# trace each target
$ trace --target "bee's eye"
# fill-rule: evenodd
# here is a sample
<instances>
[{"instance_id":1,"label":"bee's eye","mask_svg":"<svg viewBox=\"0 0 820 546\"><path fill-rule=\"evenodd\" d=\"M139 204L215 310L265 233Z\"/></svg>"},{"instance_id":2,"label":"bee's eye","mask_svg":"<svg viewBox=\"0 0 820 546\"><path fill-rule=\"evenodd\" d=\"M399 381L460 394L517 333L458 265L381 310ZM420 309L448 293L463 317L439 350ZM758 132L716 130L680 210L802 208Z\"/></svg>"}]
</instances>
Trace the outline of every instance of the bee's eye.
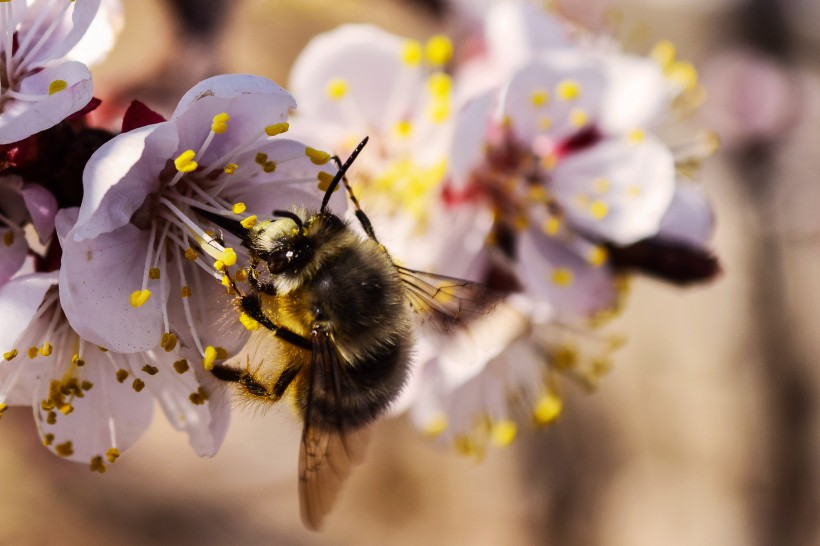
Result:
<instances>
[{"instance_id":1,"label":"bee's eye","mask_svg":"<svg viewBox=\"0 0 820 546\"><path fill-rule=\"evenodd\" d=\"M286 242L276 245L268 251L259 253L259 257L267 263L268 270L272 274L279 274L299 270L303 265L309 261L312 255L312 250L309 244L306 240L295 240L291 239Z\"/></svg>"}]
</instances>

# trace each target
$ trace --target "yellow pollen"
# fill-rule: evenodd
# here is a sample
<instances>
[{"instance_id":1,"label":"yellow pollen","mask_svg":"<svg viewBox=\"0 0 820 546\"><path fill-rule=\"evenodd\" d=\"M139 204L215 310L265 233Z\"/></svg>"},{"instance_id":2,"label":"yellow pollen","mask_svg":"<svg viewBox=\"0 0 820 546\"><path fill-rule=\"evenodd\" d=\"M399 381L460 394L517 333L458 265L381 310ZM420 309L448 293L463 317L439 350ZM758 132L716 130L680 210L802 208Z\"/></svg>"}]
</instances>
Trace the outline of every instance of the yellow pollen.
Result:
<instances>
[{"instance_id":1,"label":"yellow pollen","mask_svg":"<svg viewBox=\"0 0 820 546\"><path fill-rule=\"evenodd\" d=\"M446 98L450 95L452 87L452 80L447 74L441 73L437 73L430 76L427 81L427 87L428 91L433 97L440 98Z\"/></svg>"},{"instance_id":2,"label":"yellow pollen","mask_svg":"<svg viewBox=\"0 0 820 546\"><path fill-rule=\"evenodd\" d=\"M544 233L550 236L554 236L558 234L561 228L561 219L555 216L553 216L544 221L542 228Z\"/></svg>"},{"instance_id":3,"label":"yellow pollen","mask_svg":"<svg viewBox=\"0 0 820 546\"><path fill-rule=\"evenodd\" d=\"M558 157L554 153L550 153L540 158L540 163L541 167L547 170L551 170L554 169L558 162Z\"/></svg>"},{"instance_id":4,"label":"yellow pollen","mask_svg":"<svg viewBox=\"0 0 820 546\"><path fill-rule=\"evenodd\" d=\"M200 393L193 393L189 395L189 399L192 404L197 405L203 405L205 401L201 395Z\"/></svg>"},{"instance_id":5,"label":"yellow pollen","mask_svg":"<svg viewBox=\"0 0 820 546\"><path fill-rule=\"evenodd\" d=\"M52 346L49 342L45 342L41 348L39 350L39 354L44 357L49 356L51 355L53 351L53 347Z\"/></svg>"},{"instance_id":6,"label":"yellow pollen","mask_svg":"<svg viewBox=\"0 0 820 546\"><path fill-rule=\"evenodd\" d=\"M431 121L435 123L443 123L450 117L451 109L449 100L445 99L435 99L428 108L428 115Z\"/></svg>"},{"instance_id":7,"label":"yellow pollen","mask_svg":"<svg viewBox=\"0 0 820 546\"><path fill-rule=\"evenodd\" d=\"M593 187L595 191L601 194L605 194L609 191L610 187L610 181L605 177L598 177L593 183Z\"/></svg>"},{"instance_id":8,"label":"yellow pollen","mask_svg":"<svg viewBox=\"0 0 820 546\"><path fill-rule=\"evenodd\" d=\"M606 248L601 246L594 246L589 252L587 258L589 263L595 267L599 267L605 264L608 258L608 254Z\"/></svg>"},{"instance_id":9,"label":"yellow pollen","mask_svg":"<svg viewBox=\"0 0 820 546\"><path fill-rule=\"evenodd\" d=\"M137 378L133 381L132 386L133 390L138 393L142 391L144 389L145 385L144 381L138 378Z\"/></svg>"},{"instance_id":10,"label":"yellow pollen","mask_svg":"<svg viewBox=\"0 0 820 546\"><path fill-rule=\"evenodd\" d=\"M161 347L167 352L173 351L177 344L177 336L171 332L167 332L162 334L160 344Z\"/></svg>"},{"instance_id":11,"label":"yellow pollen","mask_svg":"<svg viewBox=\"0 0 820 546\"><path fill-rule=\"evenodd\" d=\"M407 65L413 67L417 66L421 63L423 56L423 49L420 42L413 40L406 40L402 47L401 56L402 61Z\"/></svg>"},{"instance_id":12,"label":"yellow pollen","mask_svg":"<svg viewBox=\"0 0 820 546\"><path fill-rule=\"evenodd\" d=\"M183 285L185 286L182 286L180 291L180 295L182 298L186 298L191 296L191 290L189 286L187 285Z\"/></svg>"},{"instance_id":13,"label":"yellow pollen","mask_svg":"<svg viewBox=\"0 0 820 546\"><path fill-rule=\"evenodd\" d=\"M227 131L227 123L231 117L228 114L223 112L214 116L211 127L212 131L217 134L221 134Z\"/></svg>"},{"instance_id":14,"label":"yellow pollen","mask_svg":"<svg viewBox=\"0 0 820 546\"><path fill-rule=\"evenodd\" d=\"M198 258L198 253L192 248L190 247L185 250L184 255L185 259L189 261L196 261Z\"/></svg>"},{"instance_id":15,"label":"yellow pollen","mask_svg":"<svg viewBox=\"0 0 820 546\"><path fill-rule=\"evenodd\" d=\"M118 369L116 373L116 380L120 383L124 383L124 382L127 378L129 374L127 370L122 369Z\"/></svg>"},{"instance_id":16,"label":"yellow pollen","mask_svg":"<svg viewBox=\"0 0 820 546\"><path fill-rule=\"evenodd\" d=\"M225 266L224 262L221 260L215 260L213 264L213 266L216 271L220 271L224 270Z\"/></svg>"},{"instance_id":17,"label":"yellow pollen","mask_svg":"<svg viewBox=\"0 0 820 546\"><path fill-rule=\"evenodd\" d=\"M320 171L317 176L319 182L318 187L322 192L327 191L330 185L333 180L334 176L324 171Z\"/></svg>"},{"instance_id":18,"label":"yellow pollen","mask_svg":"<svg viewBox=\"0 0 820 546\"><path fill-rule=\"evenodd\" d=\"M245 313L241 313L239 320L242 325L248 330L251 331L256 330L260 327L260 323Z\"/></svg>"},{"instance_id":19,"label":"yellow pollen","mask_svg":"<svg viewBox=\"0 0 820 546\"><path fill-rule=\"evenodd\" d=\"M202 363L205 370L209 371L213 370L215 361L217 357L217 353L216 349L212 346L207 346L205 349L203 358Z\"/></svg>"},{"instance_id":20,"label":"yellow pollen","mask_svg":"<svg viewBox=\"0 0 820 546\"><path fill-rule=\"evenodd\" d=\"M575 367L579 359L578 350L574 347L566 344L565 346L559 347L554 351L553 358L553 363L557 369L566 370Z\"/></svg>"},{"instance_id":21,"label":"yellow pollen","mask_svg":"<svg viewBox=\"0 0 820 546\"><path fill-rule=\"evenodd\" d=\"M33 359L37 356L39 351L37 347L33 346L28 349L27 355L28 354L28 359Z\"/></svg>"},{"instance_id":22,"label":"yellow pollen","mask_svg":"<svg viewBox=\"0 0 820 546\"><path fill-rule=\"evenodd\" d=\"M85 365L85 361L84 360L80 358L79 354L73 354L72 357L72 361L71 359L72 364L81 367Z\"/></svg>"},{"instance_id":23,"label":"yellow pollen","mask_svg":"<svg viewBox=\"0 0 820 546\"><path fill-rule=\"evenodd\" d=\"M146 364L142 369L142 371L151 376L153 376L157 374L159 370L157 367Z\"/></svg>"},{"instance_id":24,"label":"yellow pollen","mask_svg":"<svg viewBox=\"0 0 820 546\"><path fill-rule=\"evenodd\" d=\"M447 415L442 413L435 416L425 425L423 430L424 434L430 437L435 437L441 435L447 428L449 424Z\"/></svg>"},{"instance_id":25,"label":"yellow pollen","mask_svg":"<svg viewBox=\"0 0 820 546\"><path fill-rule=\"evenodd\" d=\"M608 215L609 209L608 205L603 201L597 200L592 202L589 208L590 214L597 220L602 220Z\"/></svg>"},{"instance_id":26,"label":"yellow pollen","mask_svg":"<svg viewBox=\"0 0 820 546\"><path fill-rule=\"evenodd\" d=\"M582 86L577 80L569 79L560 81L556 88L556 94L561 100L568 101L576 100L581 96Z\"/></svg>"},{"instance_id":27,"label":"yellow pollen","mask_svg":"<svg viewBox=\"0 0 820 546\"><path fill-rule=\"evenodd\" d=\"M229 163L224 169L225 174L231 175L235 173L238 167L238 165L234 163Z\"/></svg>"},{"instance_id":28,"label":"yellow pollen","mask_svg":"<svg viewBox=\"0 0 820 546\"><path fill-rule=\"evenodd\" d=\"M16 349L12 349L11 351L5 352L3 353L3 357L5 361L10 361L15 358L18 354L18 350Z\"/></svg>"},{"instance_id":29,"label":"yellow pollen","mask_svg":"<svg viewBox=\"0 0 820 546\"><path fill-rule=\"evenodd\" d=\"M289 130L289 122L282 122L274 124L265 127L265 132L268 136L272 137L286 132Z\"/></svg>"},{"instance_id":30,"label":"yellow pollen","mask_svg":"<svg viewBox=\"0 0 820 546\"><path fill-rule=\"evenodd\" d=\"M60 456L64 457L68 457L74 454L73 445L72 441L69 440L61 444L55 445L55 452Z\"/></svg>"},{"instance_id":31,"label":"yellow pollen","mask_svg":"<svg viewBox=\"0 0 820 546\"><path fill-rule=\"evenodd\" d=\"M149 299L151 295L151 291L146 289L133 291L130 297L130 303L133 308L138 308L144 305Z\"/></svg>"},{"instance_id":32,"label":"yellow pollen","mask_svg":"<svg viewBox=\"0 0 820 546\"><path fill-rule=\"evenodd\" d=\"M332 157L329 153L309 147L306 147L305 154L311 161L315 165L325 165Z\"/></svg>"},{"instance_id":33,"label":"yellow pollen","mask_svg":"<svg viewBox=\"0 0 820 546\"><path fill-rule=\"evenodd\" d=\"M645 141L646 137L645 132L641 129L636 129L628 132L628 139L631 143L635 144L639 144Z\"/></svg>"},{"instance_id":34,"label":"yellow pollen","mask_svg":"<svg viewBox=\"0 0 820 546\"><path fill-rule=\"evenodd\" d=\"M531 104L535 107L540 107L544 105L548 102L549 98L549 93L545 90L542 89L533 91L530 98Z\"/></svg>"},{"instance_id":35,"label":"yellow pollen","mask_svg":"<svg viewBox=\"0 0 820 546\"><path fill-rule=\"evenodd\" d=\"M554 269L552 273L552 282L556 285L560 287L565 287L569 286L573 283L574 279L574 275L572 271L567 268L563 268L559 267Z\"/></svg>"},{"instance_id":36,"label":"yellow pollen","mask_svg":"<svg viewBox=\"0 0 820 546\"><path fill-rule=\"evenodd\" d=\"M187 150L178 156L174 161L175 167L179 172L188 173L195 171L198 167L197 161L194 161L195 153L193 150Z\"/></svg>"},{"instance_id":37,"label":"yellow pollen","mask_svg":"<svg viewBox=\"0 0 820 546\"><path fill-rule=\"evenodd\" d=\"M189 365L185 359L174 361L173 366L175 370L178 374L182 374L189 370Z\"/></svg>"},{"instance_id":38,"label":"yellow pollen","mask_svg":"<svg viewBox=\"0 0 820 546\"><path fill-rule=\"evenodd\" d=\"M667 67L665 71L668 78L677 83L688 90L694 89L698 83L698 73L694 66L690 63L682 61L676 61Z\"/></svg>"},{"instance_id":39,"label":"yellow pollen","mask_svg":"<svg viewBox=\"0 0 820 546\"><path fill-rule=\"evenodd\" d=\"M155 268L150 268L148 274L149 279L153 280L157 280L161 278L161 272L159 268L153 267Z\"/></svg>"},{"instance_id":40,"label":"yellow pollen","mask_svg":"<svg viewBox=\"0 0 820 546\"><path fill-rule=\"evenodd\" d=\"M326 87L326 92L328 96L331 100L339 100L345 97L348 92L348 85L347 81L341 78L336 78L329 81Z\"/></svg>"},{"instance_id":41,"label":"yellow pollen","mask_svg":"<svg viewBox=\"0 0 820 546\"><path fill-rule=\"evenodd\" d=\"M505 419L493 424L491 431L492 440L495 445L499 447L507 447L513 442L517 434L517 426L515 422Z\"/></svg>"},{"instance_id":42,"label":"yellow pollen","mask_svg":"<svg viewBox=\"0 0 820 546\"><path fill-rule=\"evenodd\" d=\"M238 202L232 206L232 210L234 214L241 214L246 211L246 206L243 202Z\"/></svg>"},{"instance_id":43,"label":"yellow pollen","mask_svg":"<svg viewBox=\"0 0 820 546\"><path fill-rule=\"evenodd\" d=\"M552 393L548 393L541 397L537 402L533 410L533 418L537 424L542 426L550 423L556 420L561 414L563 407L563 402L558 396Z\"/></svg>"},{"instance_id":44,"label":"yellow pollen","mask_svg":"<svg viewBox=\"0 0 820 546\"><path fill-rule=\"evenodd\" d=\"M49 85L48 90L48 94L51 95L55 94L66 89L68 86L67 82L63 80L53 80Z\"/></svg>"},{"instance_id":45,"label":"yellow pollen","mask_svg":"<svg viewBox=\"0 0 820 546\"><path fill-rule=\"evenodd\" d=\"M91 390L94 386L92 382L85 380L81 383L81 386L82 390L87 391Z\"/></svg>"},{"instance_id":46,"label":"yellow pollen","mask_svg":"<svg viewBox=\"0 0 820 546\"><path fill-rule=\"evenodd\" d=\"M437 67L443 66L452 58L453 52L453 45L451 40L445 35L437 35L432 37L427 41L425 49L427 60L430 65Z\"/></svg>"},{"instance_id":47,"label":"yellow pollen","mask_svg":"<svg viewBox=\"0 0 820 546\"><path fill-rule=\"evenodd\" d=\"M56 412L50 410L47 414L46 419L46 423L50 425L54 425L56 422L57 417Z\"/></svg>"},{"instance_id":48,"label":"yellow pollen","mask_svg":"<svg viewBox=\"0 0 820 546\"><path fill-rule=\"evenodd\" d=\"M570 113L570 123L575 127L580 128L586 125L589 118L588 114L585 109L579 108L574 108Z\"/></svg>"},{"instance_id":49,"label":"yellow pollen","mask_svg":"<svg viewBox=\"0 0 820 546\"><path fill-rule=\"evenodd\" d=\"M225 265L229 267L235 265L237 260L237 256L235 252L232 248L228 247L229 248L225 248L222 259Z\"/></svg>"},{"instance_id":50,"label":"yellow pollen","mask_svg":"<svg viewBox=\"0 0 820 546\"><path fill-rule=\"evenodd\" d=\"M229 275L225 274L224 274L221 279L221 283L224 287L228 288L227 294L231 294L232 293L232 289Z\"/></svg>"},{"instance_id":51,"label":"yellow pollen","mask_svg":"<svg viewBox=\"0 0 820 546\"><path fill-rule=\"evenodd\" d=\"M102 474L106 472L107 468L104 463L102 456L96 456L91 459L89 466L91 471L98 472Z\"/></svg>"},{"instance_id":52,"label":"yellow pollen","mask_svg":"<svg viewBox=\"0 0 820 546\"><path fill-rule=\"evenodd\" d=\"M539 185L530 186L528 193L531 200L537 203L546 203L549 199L549 194L543 186Z\"/></svg>"},{"instance_id":53,"label":"yellow pollen","mask_svg":"<svg viewBox=\"0 0 820 546\"><path fill-rule=\"evenodd\" d=\"M48 433L44 435L43 436L43 445L47 447L51 445L52 445L53 442L55 438L54 434Z\"/></svg>"},{"instance_id":54,"label":"yellow pollen","mask_svg":"<svg viewBox=\"0 0 820 546\"><path fill-rule=\"evenodd\" d=\"M242 220L240 223L245 229L249 229L253 227L257 222L257 216L255 215L251 215Z\"/></svg>"},{"instance_id":55,"label":"yellow pollen","mask_svg":"<svg viewBox=\"0 0 820 546\"><path fill-rule=\"evenodd\" d=\"M665 40L657 43L653 48L650 54L651 58L662 67L666 68L674 62L677 54L675 46L672 42Z\"/></svg>"},{"instance_id":56,"label":"yellow pollen","mask_svg":"<svg viewBox=\"0 0 820 546\"><path fill-rule=\"evenodd\" d=\"M11 246L14 242L15 236L13 231L9 230L9 231L5 232L3 238L4 244L7 246Z\"/></svg>"},{"instance_id":57,"label":"yellow pollen","mask_svg":"<svg viewBox=\"0 0 820 546\"><path fill-rule=\"evenodd\" d=\"M64 415L68 415L73 412L74 408L71 404L63 404L57 409Z\"/></svg>"},{"instance_id":58,"label":"yellow pollen","mask_svg":"<svg viewBox=\"0 0 820 546\"><path fill-rule=\"evenodd\" d=\"M5 403L0 403L0 414L1 416L3 412L5 412L8 407L9 406Z\"/></svg>"},{"instance_id":59,"label":"yellow pollen","mask_svg":"<svg viewBox=\"0 0 820 546\"><path fill-rule=\"evenodd\" d=\"M255 162L260 165L264 166L264 165L268 160L268 156L267 154L262 152L258 152L255 156Z\"/></svg>"},{"instance_id":60,"label":"yellow pollen","mask_svg":"<svg viewBox=\"0 0 820 546\"><path fill-rule=\"evenodd\" d=\"M108 462L113 464L119 458L120 454L119 450L116 448L112 447L106 451L106 458Z\"/></svg>"},{"instance_id":61,"label":"yellow pollen","mask_svg":"<svg viewBox=\"0 0 820 546\"><path fill-rule=\"evenodd\" d=\"M244 269L240 269L240 270L236 272L236 280L240 282L243 282L247 280L247 274L245 270Z\"/></svg>"}]
</instances>

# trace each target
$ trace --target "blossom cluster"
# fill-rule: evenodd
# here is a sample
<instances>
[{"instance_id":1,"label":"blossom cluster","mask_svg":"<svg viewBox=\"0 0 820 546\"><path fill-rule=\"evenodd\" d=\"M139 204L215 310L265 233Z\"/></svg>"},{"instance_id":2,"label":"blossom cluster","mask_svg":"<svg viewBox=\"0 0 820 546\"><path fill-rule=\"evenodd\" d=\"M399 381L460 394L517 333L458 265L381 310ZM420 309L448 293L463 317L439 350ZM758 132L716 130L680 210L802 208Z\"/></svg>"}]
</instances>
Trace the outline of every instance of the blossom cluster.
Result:
<instances>
[{"instance_id":1,"label":"blossom cluster","mask_svg":"<svg viewBox=\"0 0 820 546\"><path fill-rule=\"evenodd\" d=\"M471 455L512 441L523 418L547 425L561 414L563 376L592 387L609 366L609 354L619 341L595 330L624 305L628 276L636 271L680 284L711 279L720 269L708 245L714 221L704 192L694 179L702 158L714 148L710 134L671 143L703 95L693 66L677 59L673 45L661 41L648 56L634 55L551 12L525 2L494 3L471 38L458 45L442 34L420 43L367 25L347 25L312 39L293 66L288 92L268 79L251 75L217 75L192 87L167 119L136 100L124 114L120 133L90 127L86 114L98 106L88 65L105 55L91 34L115 35L122 15L114 0L10 0L0 3L0 335L0 415L10 405L32 406L43 444L58 455L103 471L148 428L156 399L173 426L187 433L198 455L214 455L224 438L231 409L226 389L209 372L214 363L240 354L255 323L237 313L228 268L249 262L248 252L234 234L221 232L213 220L219 217L250 227L276 210L317 209L335 169L331 153L344 158L367 135L371 142L355 163L351 184L390 255L404 266L484 283L496 296L497 305L450 338L420 329L416 342L414 372L393 412L407 412L421 429ZM345 215L345 192L335 193L329 208Z\"/></svg>"}]
</instances>

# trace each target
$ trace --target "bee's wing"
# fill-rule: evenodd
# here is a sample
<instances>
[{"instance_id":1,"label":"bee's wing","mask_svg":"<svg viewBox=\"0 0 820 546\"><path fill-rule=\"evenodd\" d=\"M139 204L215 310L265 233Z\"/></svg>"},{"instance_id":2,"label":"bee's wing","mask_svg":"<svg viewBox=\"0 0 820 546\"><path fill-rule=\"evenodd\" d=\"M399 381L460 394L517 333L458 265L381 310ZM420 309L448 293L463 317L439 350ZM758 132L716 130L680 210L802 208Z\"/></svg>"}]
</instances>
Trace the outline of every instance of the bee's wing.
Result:
<instances>
[{"instance_id":1,"label":"bee's wing","mask_svg":"<svg viewBox=\"0 0 820 546\"><path fill-rule=\"evenodd\" d=\"M344 373L343 365L331 338L326 332L316 332L313 337L312 361L309 370L309 383L299 461L299 488L301 515L304 524L309 528L315 530L319 528L325 515L330 512L343 482L351 472L352 467L361 463L369 436L369 428L351 428L345 424L343 402L339 374ZM323 409L322 416L317 411L316 406L319 396L322 404L331 407ZM332 416L332 423L327 416Z\"/></svg>"},{"instance_id":2,"label":"bee's wing","mask_svg":"<svg viewBox=\"0 0 820 546\"><path fill-rule=\"evenodd\" d=\"M397 266L398 271L409 301L421 325L431 328L441 334L450 335L467 324L472 320L489 312L499 298L497 294L481 284L461 279L428 273Z\"/></svg>"}]
</instances>

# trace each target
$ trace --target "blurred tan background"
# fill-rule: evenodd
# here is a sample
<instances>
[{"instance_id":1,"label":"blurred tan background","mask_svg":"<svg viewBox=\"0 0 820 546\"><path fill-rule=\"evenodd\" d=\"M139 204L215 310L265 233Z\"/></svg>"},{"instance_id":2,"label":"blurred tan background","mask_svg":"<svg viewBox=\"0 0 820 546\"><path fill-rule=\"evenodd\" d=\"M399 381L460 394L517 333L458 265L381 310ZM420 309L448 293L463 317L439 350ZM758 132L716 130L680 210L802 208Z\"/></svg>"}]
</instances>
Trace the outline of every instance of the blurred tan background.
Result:
<instances>
[{"instance_id":1,"label":"blurred tan background","mask_svg":"<svg viewBox=\"0 0 820 546\"><path fill-rule=\"evenodd\" d=\"M402 419L380 423L365 464L353 475L322 535L304 531L298 517L296 474L299 427L284 415L238 410L223 449L211 460L198 459L159 414L147 436L103 476L58 459L40 446L29 410L13 407L0 422L0 544L335 544L606 545L820 545L820 427L817 394L820 390L820 219L820 9L819 0L623 0L621 33L644 37L646 48L659 39L672 39L681 55L699 66L710 96L699 123L723 134L723 151L707 162L702 178L714 201L718 219L715 246L724 263L724 276L709 286L681 289L638 278L627 311L613 326L630 341L616 356L616 366L593 396L571 387L564 416L550 429L525 434L510 448L492 451L481 465L432 447ZM96 72L98 96L138 97L167 114L184 91L204 77L219 72L255 72L285 84L290 63L311 36L345 21L370 21L403 35L424 38L446 25L433 9L411 0L252 0L187 2L195 8L179 21L169 0L124 0L127 26L114 53ZM564 3L580 18L600 13L601 1L573 0ZM107 112L115 113L118 105L111 100Z\"/></svg>"}]
</instances>

